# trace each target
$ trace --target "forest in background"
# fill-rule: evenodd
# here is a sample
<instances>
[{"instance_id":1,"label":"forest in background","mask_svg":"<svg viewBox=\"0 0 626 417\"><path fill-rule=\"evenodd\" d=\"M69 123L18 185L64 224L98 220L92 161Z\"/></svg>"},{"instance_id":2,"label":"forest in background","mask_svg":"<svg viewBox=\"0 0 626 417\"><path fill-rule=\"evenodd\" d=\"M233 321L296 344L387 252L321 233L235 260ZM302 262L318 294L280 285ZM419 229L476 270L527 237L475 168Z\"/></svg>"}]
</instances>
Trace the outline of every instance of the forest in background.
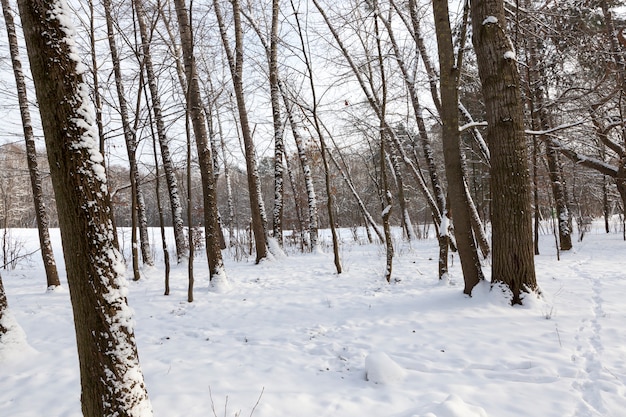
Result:
<instances>
[{"instance_id":1,"label":"forest in background","mask_svg":"<svg viewBox=\"0 0 626 417\"><path fill-rule=\"evenodd\" d=\"M613 178L591 163L597 162L606 171L619 166L621 135L620 90L614 81L617 71L607 26L612 4L564 2L552 6L529 3L522 10L506 4L513 41L520 61L528 130L547 130L568 124L576 125L544 135L559 141L561 153L555 156L566 193L569 215L578 218L618 214L623 209ZM381 180L376 118L347 63L312 5L291 2L280 5L278 65L304 140L303 152L310 162L319 208L325 204L322 163L310 113L311 91L302 68L303 52L297 45L297 12L305 17L307 49L319 98L317 114L332 141L329 149L340 165L329 164L338 225L350 226L367 224L342 172L347 173L368 212L380 217ZM386 55L383 62L391 111L387 118L402 134L402 145L426 176L428 163L417 147L420 133L427 135L434 151L435 169L444 184L440 121L428 90L433 87L428 70L438 70L429 5L415 4L420 32L410 25L407 2L381 2L378 6L390 27L380 29ZM210 5L197 6L193 11L197 64L206 97L207 123L211 130L221 213L229 213L227 180L230 184L234 218L223 216L222 227L246 228L250 214L238 120L220 36ZM131 191L128 166L108 47L104 12L100 4L76 3L81 47L85 60L94 53L90 74L93 99L98 95L102 146L107 154L109 182L118 225L130 226ZM275 205L274 190L275 161L267 64L264 47L270 32L271 5L257 2L242 5L245 55L244 85L253 127L263 200L268 212ZM150 45L164 116L181 194L186 195L186 162L184 93L180 83L181 52L173 31L176 23L171 2L156 2L146 12L150 20ZM140 93L140 38L130 2L110 5L132 120L137 125L138 164L149 226L158 226L154 164L150 124L150 105ZM452 17L456 48L462 48L465 56L459 84L460 101L477 130L465 129L462 144L466 158L468 186L483 222L489 222L489 162L472 135L484 135L484 104L480 98L476 64L470 43L459 38L468 23L460 8ZM4 227L36 227L23 140L17 140L1 146L0 219ZM349 52L376 90L380 92L380 69L372 66L374 37L366 2L347 2L325 9L350 47ZM287 229L306 229L306 189L293 135L283 114L282 125L285 151L282 157L294 178L284 175L284 221ZM528 135L528 147L536 151L536 205L540 218L550 218L554 208L548 140ZM411 224L430 223L429 206L403 163L388 166L400 175ZM44 181L44 193L52 224L57 226L53 192L46 173L45 148L38 146ZM16 119L11 77L4 74L4 113ZM202 224L202 192L192 192L192 224ZM192 148L191 190L198 190L200 179L196 153ZM422 103L416 116L407 88L415 88ZM537 126L530 106L546 112L543 128ZM19 136L19 123L6 123L4 137ZM317 210L321 225L328 228L328 217L324 210ZM398 178L388 184L398 204ZM541 80L530 84L531 68L541 72ZM392 223L402 224L401 212L392 211ZM613 16L612 24L620 35L622 20ZM531 87L546 93L538 104ZM529 41L542 43L532 57ZM161 181L161 199L167 200L166 184ZM171 210L164 210L165 221L171 225ZM1 64L10 72L10 61L7 56ZM398 65L404 65L411 77L405 77ZM187 200L182 198L183 215L187 214ZM591 157L582 161L571 153ZM425 132L418 131L418 124L424 122ZM530 7L538 9L531 18ZM422 43L410 41L417 37Z\"/></svg>"},{"instance_id":2,"label":"forest in background","mask_svg":"<svg viewBox=\"0 0 626 417\"><path fill-rule=\"evenodd\" d=\"M132 279L139 282L143 266L155 265L154 246L163 250L166 296L169 292L170 261L188 266L188 302L194 302L194 260L197 247L205 248L210 288L216 291L229 285L222 252L240 231L257 265L281 255L287 230L305 253L321 251L320 229L329 228L336 274L343 274L339 227L364 226L369 241L383 244L385 256L384 280L392 284L396 243L391 230L398 224L408 242L432 234L438 245L438 277L446 283L453 252L458 253L466 296L485 279L483 264L491 267L490 286L504 290L512 305L523 304L529 295L540 296L534 264L542 219L551 219L558 251L572 250L574 221L578 226L580 241L592 217L603 216L607 234L612 214L623 213L626 200L626 145L623 94L626 81L626 39L617 4L605 0L511 3L501 0L475 0L464 3L368 0L333 3L320 0L256 2L214 0L209 4L186 4L185 0L112 2L17 1L26 48L21 46L10 0L1 0L25 144L11 143L3 147L1 191L5 250L9 227L36 223L50 292L60 285L48 230L58 220L74 316L82 381L82 404L84 415L152 415L140 368L124 280L126 275L116 227L130 224ZM0 336L13 327L2 319L8 305L0 280ZM37 140L44 133L48 166L38 157ZM160 244L151 240L148 227L156 223L162 232ZM30 74L21 65L20 48L27 50ZM34 211L27 211L29 195L26 178L30 179ZM16 155L26 155L28 176ZM168 243L169 226L175 239ZM40 119L30 114L37 107Z\"/></svg>"}]
</instances>

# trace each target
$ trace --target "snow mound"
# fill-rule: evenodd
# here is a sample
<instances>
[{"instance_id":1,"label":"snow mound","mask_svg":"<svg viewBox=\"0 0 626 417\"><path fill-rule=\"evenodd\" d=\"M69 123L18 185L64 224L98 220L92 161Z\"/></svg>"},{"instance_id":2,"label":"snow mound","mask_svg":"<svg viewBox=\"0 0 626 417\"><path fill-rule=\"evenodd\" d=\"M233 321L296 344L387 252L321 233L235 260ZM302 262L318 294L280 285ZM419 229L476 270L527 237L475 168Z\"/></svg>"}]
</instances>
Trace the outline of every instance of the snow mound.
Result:
<instances>
[{"instance_id":1,"label":"snow mound","mask_svg":"<svg viewBox=\"0 0 626 417\"><path fill-rule=\"evenodd\" d=\"M419 415L415 415L415 417L488 417L488 416L484 409L480 407L470 405L463 401L459 396L452 394L446 400L441 403L436 405L424 414Z\"/></svg>"},{"instance_id":2,"label":"snow mound","mask_svg":"<svg viewBox=\"0 0 626 417\"><path fill-rule=\"evenodd\" d=\"M367 380L377 384L390 384L402 381L406 375L406 370L399 365L383 352L376 352L369 355L365 358L366 381Z\"/></svg>"},{"instance_id":3,"label":"snow mound","mask_svg":"<svg viewBox=\"0 0 626 417\"><path fill-rule=\"evenodd\" d=\"M231 290L232 288L231 284L226 275L226 273L222 268L219 272L212 277L209 288L211 292L220 293L225 293Z\"/></svg>"},{"instance_id":4,"label":"snow mound","mask_svg":"<svg viewBox=\"0 0 626 417\"><path fill-rule=\"evenodd\" d=\"M0 336L0 363L13 360L18 357L22 356L26 353L34 352L33 348L29 346L26 340L26 336L24 332L12 315L10 311L5 311L2 317L2 326L6 328L7 332Z\"/></svg>"}]
</instances>

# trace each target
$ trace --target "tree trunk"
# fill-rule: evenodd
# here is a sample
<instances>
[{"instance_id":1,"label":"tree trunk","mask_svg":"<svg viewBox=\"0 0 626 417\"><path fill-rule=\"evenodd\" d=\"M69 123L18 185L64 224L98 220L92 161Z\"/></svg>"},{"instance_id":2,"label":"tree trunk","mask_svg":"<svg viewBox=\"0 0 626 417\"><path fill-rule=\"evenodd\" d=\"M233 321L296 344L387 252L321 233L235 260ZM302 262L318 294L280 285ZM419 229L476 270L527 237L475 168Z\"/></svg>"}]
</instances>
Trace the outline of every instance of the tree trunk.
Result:
<instances>
[{"instance_id":1,"label":"tree trunk","mask_svg":"<svg viewBox=\"0 0 626 417\"><path fill-rule=\"evenodd\" d=\"M563 251L572 249L572 244L570 222L570 215L565 194L564 185L558 159L558 150L553 147L550 143L546 143L546 157L548 165L549 175L556 210L560 248Z\"/></svg>"},{"instance_id":2,"label":"tree trunk","mask_svg":"<svg viewBox=\"0 0 626 417\"><path fill-rule=\"evenodd\" d=\"M401 224L408 242L414 241L413 228L407 205L408 201L405 195L404 175L403 175L396 152L391 148L391 155L385 154L388 166L389 166L395 180L398 195L398 199L401 213Z\"/></svg>"},{"instance_id":3,"label":"tree trunk","mask_svg":"<svg viewBox=\"0 0 626 417\"><path fill-rule=\"evenodd\" d=\"M48 288L50 289L61 285L49 235L49 218L43 198L42 182L37 160L37 154L29 107L25 80L19 53L17 37L12 10L8 0L1 0L5 21L10 51L14 73L26 147L27 162L28 166L32 190L42 258L46 274Z\"/></svg>"},{"instance_id":4,"label":"tree trunk","mask_svg":"<svg viewBox=\"0 0 626 417\"><path fill-rule=\"evenodd\" d=\"M8 303L5 292L2 279L0 275L0 344L3 335L7 333L8 329L4 323L4 319L8 310ZM4 3L3 6L4 8Z\"/></svg>"},{"instance_id":5,"label":"tree trunk","mask_svg":"<svg viewBox=\"0 0 626 417\"><path fill-rule=\"evenodd\" d=\"M465 294L471 295L472 289L484 278L472 230L471 215L465 185L463 165L460 143L458 100L458 79L460 70L456 66L449 20L448 3L443 1L433 0L433 8L439 55L440 69L441 108L443 151L448 182L448 191L457 245L465 284L464 289Z\"/></svg>"},{"instance_id":6,"label":"tree trunk","mask_svg":"<svg viewBox=\"0 0 626 417\"><path fill-rule=\"evenodd\" d=\"M530 108L532 122L534 130L549 130L550 126L550 119L546 105L547 99L543 82L545 75L542 61L539 54L542 50L540 42L534 33L527 38L528 60L527 64L528 78L527 82L528 98L527 102ZM551 142L546 142L546 157L548 165L549 176L557 215L558 233L560 245L560 250L571 250L572 244L570 221L571 217L568 207L564 181L559 164L559 156L558 151Z\"/></svg>"},{"instance_id":7,"label":"tree trunk","mask_svg":"<svg viewBox=\"0 0 626 417\"><path fill-rule=\"evenodd\" d=\"M164 264L165 268L164 275L164 295L170 295L170 256L167 242L163 209L160 194L160 170L158 164L156 136L152 128L153 124L150 119L151 134L155 167L155 192L161 237L161 242L164 259ZM144 88L144 90L147 99L147 93ZM140 83L140 86L143 82L143 78Z\"/></svg>"},{"instance_id":8,"label":"tree trunk","mask_svg":"<svg viewBox=\"0 0 626 417\"><path fill-rule=\"evenodd\" d=\"M204 206L204 214L206 249L210 272L210 278L213 284L224 284L226 279L220 244L220 229L217 210L217 192L213 167L213 162L203 109L203 105L193 50L193 40L189 16L184 0L175 0L176 13L178 19L187 85L187 106L195 138L203 188ZM191 223L189 233L192 234Z\"/></svg>"},{"instance_id":9,"label":"tree trunk","mask_svg":"<svg viewBox=\"0 0 626 417\"><path fill-rule=\"evenodd\" d=\"M419 139L427 165L435 200L439 214L433 213L433 217L441 219L441 213L446 212L444 191L439 178L427 129L422 114L422 109L419 98L418 91L415 81L402 57L402 52L396 40L391 23L388 19L381 18L387 29L391 43L407 89L418 129ZM437 109L440 109L438 87L434 81L437 77L432 67L421 37L421 31L418 18L415 12L416 7L415 1L411 0L408 5L411 10L411 19L414 38L419 49L431 83L431 94L435 101ZM438 232L439 240L439 279L443 278L448 272L447 262L449 241L447 230ZM406 133L411 139L411 143L415 148L416 142L407 131ZM435 226L439 229L441 221Z\"/></svg>"},{"instance_id":10,"label":"tree trunk","mask_svg":"<svg viewBox=\"0 0 626 417\"><path fill-rule=\"evenodd\" d=\"M137 140L135 132L130 123L128 107L124 89L120 59L115 39L114 26L111 8L111 0L103 0L107 30L108 41L112 60L115 81L119 104L119 109L130 168L129 178L131 185L133 204L134 208L132 216L135 221L133 227L139 226L140 245L142 257L144 264L151 266L155 263L152 257L148 233L145 202L140 188L136 154Z\"/></svg>"},{"instance_id":11,"label":"tree trunk","mask_svg":"<svg viewBox=\"0 0 626 417\"><path fill-rule=\"evenodd\" d=\"M610 228L609 221L610 211L608 195L607 179L604 174L602 177L602 182L603 204L603 212L605 231L607 234L610 233Z\"/></svg>"},{"instance_id":12,"label":"tree trunk","mask_svg":"<svg viewBox=\"0 0 626 417\"><path fill-rule=\"evenodd\" d=\"M165 126L162 113L161 102L153 66L150 48L150 39L146 19L146 14L141 0L132 0L135 8L142 43L140 59L142 60L141 64L145 69L152 102L152 109L156 125L164 171L168 190L171 208L177 258L179 264L186 255L187 248L184 230L183 212L179 194L179 189L174 166L171 158L168 141L165 131Z\"/></svg>"},{"instance_id":13,"label":"tree trunk","mask_svg":"<svg viewBox=\"0 0 626 417\"><path fill-rule=\"evenodd\" d=\"M281 95L279 85L278 62L277 54L279 38L278 36L279 24L278 20L279 14L279 0L272 0L272 17L269 62L269 78L272 114L274 133L274 199L273 222L273 236L281 246L283 245L282 226L284 202L283 203L284 189L283 161L284 157L283 130L283 124L281 119L280 102Z\"/></svg>"},{"instance_id":14,"label":"tree trunk","mask_svg":"<svg viewBox=\"0 0 626 417\"><path fill-rule=\"evenodd\" d=\"M298 28L298 36L300 41L300 45L306 67L308 81L311 89L312 99L312 117L315 130L320 142L320 150L324 171L324 175L327 198L326 206L328 215L329 227L331 231L332 241L333 245L334 261L337 273L341 274L342 268L339 251L339 240L336 225L334 211L334 196L332 192L328 152L318 113L318 103L313 70L309 55L310 51L307 47L305 40L303 31L297 13L295 15ZM314 4L318 10L322 11L316 1L314 0ZM327 21L326 17L323 18Z\"/></svg>"},{"instance_id":15,"label":"tree trunk","mask_svg":"<svg viewBox=\"0 0 626 417\"><path fill-rule=\"evenodd\" d=\"M244 95L242 74L243 68L243 30L241 24L240 5L238 0L231 1L234 19L235 49L234 54L231 49L226 32L225 24L217 0L213 0L215 11L219 25L222 41L225 48L231 74L238 109L241 131L243 138L246 163L252 222L252 226L256 248L256 263L268 257L268 248L266 236L265 212L261 195L260 182L257 166L254 144L250 128Z\"/></svg>"},{"instance_id":16,"label":"tree trunk","mask_svg":"<svg viewBox=\"0 0 626 417\"><path fill-rule=\"evenodd\" d=\"M373 0L374 12L373 17L375 33L377 53L377 58L380 75L381 105L380 111L381 115L379 122L380 142L380 151L379 155L380 162L382 191L383 195L381 199L382 205L382 211L381 216L385 235L386 253L386 261L385 278L387 282L391 282L392 268L393 264L394 250L390 224L389 220L390 218L393 205L391 192L389 189L389 183L387 175L386 152L387 141L386 138L387 133L386 118L388 93L387 92L387 85L383 54L380 39L378 8L377 0ZM403 185L401 178L401 174L398 169L397 176L399 183L398 185L400 198L404 200ZM404 206L401 202L401 206L404 214Z\"/></svg>"},{"instance_id":17,"label":"tree trunk","mask_svg":"<svg viewBox=\"0 0 626 417\"><path fill-rule=\"evenodd\" d=\"M492 283L504 283L512 292L511 304L522 304L523 292L531 292L537 289L533 254L532 215L529 174L519 76L515 54L511 49L512 44L505 31L506 25L503 0L472 0L471 4L474 45L486 108L488 127L487 136L491 154L492 234Z\"/></svg>"},{"instance_id":18,"label":"tree trunk","mask_svg":"<svg viewBox=\"0 0 626 417\"><path fill-rule=\"evenodd\" d=\"M308 226L311 252L316 252L318 249L318 214L317 199L311 169L306 152L303 139L299 131L293 112L292 108L289 104L286 92L281 82L281 93L292 133L296 146L300 164L303 174L307 196L308 218Z\"/></svg>"},{"instance_id":19,"label":"tree trunk","mask_svg":"<svg viewBox=\"0 0 626 417\"><path fill-rule=\"evenodd\" d=\"M540 255L539 246L540 215L539 198L539 192L538 169L538 160L539 144L537 136L533 136L533 152L532 156L533 174L533 182L534 220L533 229L534 227L534 255Z\"/></svg>"},{"instance_id":20,"label":"tree trunk","mask_svg":"<svg viewBox=\"0 0 626 417\"><path fill-rule=\"evenodd\" d=\"M64 1L43 1L19 0L19 5L28 53L40 111L57 205L69 287L74 316L82 390L82 412L85 417L126 416L144 417L153 415L140 368L132 323L132 314L127 304L123 260L113 238L112 215L104 167L104 158L99 151L97 133L94 123L94 111L89 99L89 88L85 81L85 67L77 59L79 53L74 45L75 30L68 26L72 20L71 12Z\"/></svg>"}]
</instances>

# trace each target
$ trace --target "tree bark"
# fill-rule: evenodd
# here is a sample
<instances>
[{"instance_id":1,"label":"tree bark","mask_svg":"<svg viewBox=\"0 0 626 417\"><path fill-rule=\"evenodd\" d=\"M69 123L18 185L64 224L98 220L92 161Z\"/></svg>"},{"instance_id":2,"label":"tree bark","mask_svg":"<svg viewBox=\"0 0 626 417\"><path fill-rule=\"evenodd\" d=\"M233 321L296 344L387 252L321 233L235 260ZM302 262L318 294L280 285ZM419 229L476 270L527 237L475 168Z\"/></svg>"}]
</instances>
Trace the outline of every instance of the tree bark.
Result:
<instances>
[{"instance_id":1,"label":"tree bark","mask_svg":"<svg viewBox=\"0 0 626 417\"><path fill-rule=\"evenodd\" d=\"M285 89L282 83L278 83L281 88L281 92L293 138L296 146L300 164L303 174L307 196L308 218L308 228L309 232L310 248L312 252L318 251L318 215L317 198L310 165L308 159L304 142L293 113L293 110L289 103Z\"/></svg>"},{"instance_id":2,"label":"tree bark","mask_svg":"<svg viewBox=\"0 0 626 417\"><path fill-rule=\"evenodd\" d=\"M8 329L9 328L5 327L4 320L8 311L8 303L5 292L2 279L0 275L0 343L2 339L2 336L7 333Z\"/></svg>"},{"instance_id":3,"label":"tree bark","mask_svg":"<svg viewBox=\"0 0 626 417\"><path fill-rule=\"evenodd\" d=\"M545 77L542 60L539 55L542 50L540 42L537 38L537 31L533 30L527 37L526 47L528 52L527 63L528 78L527 83L527 101L530 112L534 130L549 130L550 126L550 116L546 107L546 89L542 83ZM568 207L564 181L559 164L559 152L550 142L546 142L546 157L548 165L549 176L556 210L560 250L570 250L572 246L571 230L570 225L571 214Z\"/></svg>"},{"instance_id":4,"label":"tree bark","mask_svg":"<svg viewBox=\"0 0 626 417\"><path fill-rule=\"evenodd\" d=\"M43 191L40 173L37 160L37 154L29 107L25 79L19 54L19 50L13 15L10 5L8 0L1 1L6 27L15 79L26 148L27 161L32 190L42 258L46 275L48 289L53 288L61 285L49 234L49 216L43 198Z\"/></svg>"},{"instance_id":5,"label":"tree bark","mask_svg":"<svg viewBox=\"0 0 626 417\"><path fill-rule=\"evenodd\" d=\"M512 44L505 31L506 25L503 0L472 0L471 5L474 45L486 108L488 126L487 135L491 155L492 231L492 284L503 283L512 291L512 304L522 304L523 293L535 291L537 287L534 264L530 184L519 76L515 55Z\"/></svg>"},{"instance_id":6,"label":"tree bark","mask_svg":"<svg viewBox=\"0 0 626 417\"><path fill-rule=\"evenodd\" d=\"M471 295L472 289L484 278L477 249L472 230L471 217L469 206L468 194L465 189L463 162L460 146L459 117L458 104L458 80L460 69L456 67L447 1L433 0L433 7L440 65L441 108L443 151L448 182L448 194L451 208L456 240L465 284L464 289L465 294Z\"/></svg>"},{"instance_id":7,"label":"tree bark","mask_svg":"<svg viewBox=\"0 0 626 417\"><path fill-rule=\"evenodd\" d=\"M111 0L103 0L107 30L107 34L114 74L115 81L119 104L119 109L123 130L130 170L129 179L131 184L132 196L135 205L134 216L139 229L139 238L142 257L144 264L151 266L154 265L149 241L145 202L140 185L136 154L137 140L135 132L130 123L128 107L122 77L121 64L116 42L111 7Z\"/></svg>"},{"instance_id":8,"label":"tree bark","mask_svg":"<svg viewBox=\"0 0 626 417\"><path fill-rule=\"evenodd\" d=\"M220 237L220 229L217 210L217 193L213 168L213 162L203 109L203 105L193 49L194 46L189 16L184 0L175 0L176 11L183 53L185 73L187 81L187 105L195 138L203 188L204 206L204 214L206 249L210 272L210 279L214 284L226 282L226 276L221 252ZM191 223L189 233L192 234Z\"/></svg>"},{"instance_id":9,"label":"tree bark","mask_svg":"<svg viewBox=\"0 0 626 417\"><path fill-rule=\"evenodd\" d=\"M268 257L268 246L266 236L265 212L261 195L260 183L253 139L249 124L244 93L242 76L243 66L243 30L241 24L241 17L239 0L231 0L234 20L235 48L234 54L231 48L227 35L224 21L217 0L213 2L223 44L226 51L236 99L245 154L253 233L256 247L256 263Z\"/></svg>"},{"instance_id":10,"label":"tree bark","mask_svg":"<svg viewBox=\"0 0 626 417\"><path fill-rule=\"evenodd\" d=\"M135 8L142 43L141 48L140 63L145 69L152 102L152 109L156 125L164 171L168 190L171 208L177 258L179 264L186 255L187 247L184 231L184 224L178 184L175 171L168 144L162 112L160 96L154 71L150 47L150 39L146 19L146 14L141 0L132 0Z\"/></svg>"},{"instance_id":11,"label":"tree bark","mask_svg":"<svg viewBox=\"0 0 626 417\"><path fill-rule=\"evenodd\" d=\"M327 198L326 207L328 215L329 227L331 231L333 246L334 262L337 273L341 275L342 267L339 251L339 241L335 219L334 208L334 196L332 192L331 185L330 169L328 161L329 157L324 135L321 126L318 111L318 103L313 70L311 62L309 58L309 53L302 28L297 13L295 13L296 21L298 28L298 35L302 52L306 67L308 81L311 89L312 99L312 115L314 127L320 143L320 150L324 171L324 175ZM316 1L314 0L314 4L318 10L322 11ZM295 12L295 7L292 1L292 8ZM327 18L323 15L326 22Z\"/></svg>"},{"instance_id":12,"label":"tree bark","mask_svg":"<svg viewBox=\"0 0 626 417\"><path fill-rule=\"evenodd\" d=\"M273 236L281 247L283 244L282 227L284 204L284 173L283 161L284 157L283 128L283 124L281 119L280 100L281 95L279 85L278 59L277 55L279 38L278 36L279 24L278 20L280 8L279 7L279 0L272 0L272 18L269 57L268 56L270 92L274 133L274 199L273 222Z\"/></svg>"},{"instance_id":13,"label":"tree bark","mask_svg":"<svg viewBox=\"0 0 626 417\"><path fill-rule=\"evenodd\" d=\"M106 180L103 155L99 151L93 108L89 99L89 88L85 81L85 67L77 59L79 54L74 44L75 31L70 25L72 16L65 2L52 0L19 0L19 6L32 73L38 100L57 205L69 287L74 316L82 390L81 398L83 415L87 417L120 416L146 417L153 415L140 368L132 323L132 314L127 304L123 260L113 238L112 214Z\"/></svg>"}]
</instances>

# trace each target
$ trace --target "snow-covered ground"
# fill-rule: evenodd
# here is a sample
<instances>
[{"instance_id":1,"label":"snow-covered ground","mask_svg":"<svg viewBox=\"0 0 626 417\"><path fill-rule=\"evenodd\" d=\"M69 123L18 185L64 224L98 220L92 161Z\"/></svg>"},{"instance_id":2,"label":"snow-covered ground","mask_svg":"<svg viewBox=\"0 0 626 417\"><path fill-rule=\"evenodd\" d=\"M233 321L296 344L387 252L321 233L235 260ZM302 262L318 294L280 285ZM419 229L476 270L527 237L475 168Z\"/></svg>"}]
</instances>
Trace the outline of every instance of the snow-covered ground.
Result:
<instances>
[{"instance_id":1,"label":"snow-covered ground","mask_svg":"<svg viewBox=\"0 0 626 417\"><path fill-rule=\"evenodd\" d=\"M384 255L382 246L356 244L345 229L341 251L344 273L336 275L330 249L321 254L293 254L257 265L249 261L236 262L225 251L231 288L222 292L210 292L203 257L196 262L195 302L186 302L186 265L173 267L171 296L163 296L163 267L145 270L142 281L129 283L129 302L136 312L136 331L141 363L156 416L218 417L233 415L319 417L327 416L410 417L563 417L624 416L626 409L626 244L619 233L606 235L596 227L557 262L553 236L543 236L536 263L543 299L529 300L524 307L510 307L500 291L490 291L487 283L476 288L472 298L463 296L459 261L455 254L450 283L437 281L437 247L433 239L407 243L397 242L393 276L401 281L390 285L383 281ZM80 416L79 375L68 287L48 294L38 253L12 271L2 271L11 311L25 335L25 341L15 332L0 345L0 416ZM18 230L13 233L33 248L37 241L35 230ZM63 272L58 230L53 230L57 259Z\"/></svg>"}]
</instances>

